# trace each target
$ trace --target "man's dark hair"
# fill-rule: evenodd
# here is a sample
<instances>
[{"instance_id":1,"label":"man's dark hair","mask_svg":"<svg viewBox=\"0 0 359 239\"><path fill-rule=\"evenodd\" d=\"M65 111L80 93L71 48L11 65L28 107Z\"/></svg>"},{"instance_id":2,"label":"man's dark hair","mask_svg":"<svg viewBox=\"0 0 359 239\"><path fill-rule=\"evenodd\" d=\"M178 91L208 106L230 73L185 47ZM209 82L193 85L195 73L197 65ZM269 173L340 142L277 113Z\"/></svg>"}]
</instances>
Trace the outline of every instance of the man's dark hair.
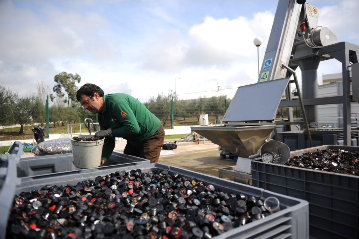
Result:
<instances>
[{"instance_id":1,"label":"man's dark hair","mask_svg":"<svg viewBox=\"0 0 359 239\"><path fill-rule=\"evenodd\" d=\"M98 86L94 84L86 83L88 84L83 85L77 92L76 97L79 102L81 99L81 95L85 95L89 96L89 97L94 95L94 93L98 93L100 97L103 97L104 95L104 91Z\"/></svg>"}]
</instances>

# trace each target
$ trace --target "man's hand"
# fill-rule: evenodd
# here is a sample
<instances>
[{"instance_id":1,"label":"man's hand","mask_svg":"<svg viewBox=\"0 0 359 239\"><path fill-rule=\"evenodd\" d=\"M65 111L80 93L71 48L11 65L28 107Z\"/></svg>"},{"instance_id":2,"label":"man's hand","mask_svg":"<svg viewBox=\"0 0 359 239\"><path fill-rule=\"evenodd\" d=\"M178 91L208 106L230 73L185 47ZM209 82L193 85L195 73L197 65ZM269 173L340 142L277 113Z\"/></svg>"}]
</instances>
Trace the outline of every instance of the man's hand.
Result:
<instances>
[{"instance_id":1,"label":"man's hand","mask_svg":"<svg viewBox=\"0 0 359 239\"><path fill-rule=\"evenodd\" d=\"M107 137L111 136L112 132L111 128L110 128L106 130L101 130L95 133L95 137Z\"/></svg>"}]
</instances>

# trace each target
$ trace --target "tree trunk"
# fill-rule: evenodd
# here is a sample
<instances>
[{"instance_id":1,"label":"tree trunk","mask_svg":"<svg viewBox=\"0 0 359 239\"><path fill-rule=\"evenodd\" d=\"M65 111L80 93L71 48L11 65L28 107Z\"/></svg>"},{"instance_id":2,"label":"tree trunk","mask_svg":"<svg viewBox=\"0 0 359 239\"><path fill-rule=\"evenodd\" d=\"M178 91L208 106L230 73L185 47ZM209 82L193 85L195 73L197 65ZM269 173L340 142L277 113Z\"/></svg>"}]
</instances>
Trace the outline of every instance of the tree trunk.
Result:
<instances>
[{"instance_id":1,"label":"tree trunk","mask_svg":"<svg viewBox=\"0 0 359 239\"><path fill-rule=\"evenodd\" d=\"M23 134L23 125L22 123L20 129L19 134Z\"/></svg>"}]
</instances>

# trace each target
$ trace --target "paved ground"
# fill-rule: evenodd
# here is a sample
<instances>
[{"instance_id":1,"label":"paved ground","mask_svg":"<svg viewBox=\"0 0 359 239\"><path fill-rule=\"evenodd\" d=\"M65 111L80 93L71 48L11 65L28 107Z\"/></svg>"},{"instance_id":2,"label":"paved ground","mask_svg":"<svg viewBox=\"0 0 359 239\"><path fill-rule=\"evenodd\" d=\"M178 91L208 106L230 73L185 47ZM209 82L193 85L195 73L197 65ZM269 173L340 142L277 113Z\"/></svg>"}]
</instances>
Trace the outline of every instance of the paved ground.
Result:
<instances>
[{"instance_id":1,"label":"paved ground","mask_svg":"<svg viewBox=\"0 0 359 239\"><path fill-rule=\"evenodd\" d=\"M213 176L218 177L219 173L218 169L221 168L237 165L235 161L225 160L221 160L219 156L218 149L218 145L214 144L210 141L206 140L207 141L200 141L199 143L191 142L177 142L177 149L171 150L162 150L160 158L159 163L178 167ZM115 151L122 153L124 148L126 144L126 140L122 139L116 141ZM22 158L30 157L34 157L34 153L27 153L25 152L22 156ZM175 140L171 140L172 143Z\"/></svg>"},{"instance_id":2,"label":"paved ground","mask_svg":"<svg viewBox=\"0 0 359 239\"><path fill-rule=\"evenodd\" d=\"M206 140L207 141L200 141L199 143L191 142L181 142L177 143L177 149L171 150L162 150L160 158L159 163L178 167L213 176L218 177L219 175L218 169L226 167L235 166L236 162L232 160L221 160L219 156L218 145L214 144L210 141ZM125 140L116 143L115 151L119 152L123 152L126 141Z\"/></svg>"},{"instance_id":3,"label":"paved ground","mask_svg":"<svg viewBox=\"0 0 359 239\"><path fill-rule=\"evenodd\" d=\"M162 150L161 156L158 162L164 164L178 167L213 176L218 177L219 175L218 169L231 166L235 166L236 162L235 161L221 160L219 156L218 145L214 144L208 140L207 142L203 144L181 145L180 143L177 149L171 150L173 154L163 155L162 154L164 150Z\"/></svg>"}]
</instances>

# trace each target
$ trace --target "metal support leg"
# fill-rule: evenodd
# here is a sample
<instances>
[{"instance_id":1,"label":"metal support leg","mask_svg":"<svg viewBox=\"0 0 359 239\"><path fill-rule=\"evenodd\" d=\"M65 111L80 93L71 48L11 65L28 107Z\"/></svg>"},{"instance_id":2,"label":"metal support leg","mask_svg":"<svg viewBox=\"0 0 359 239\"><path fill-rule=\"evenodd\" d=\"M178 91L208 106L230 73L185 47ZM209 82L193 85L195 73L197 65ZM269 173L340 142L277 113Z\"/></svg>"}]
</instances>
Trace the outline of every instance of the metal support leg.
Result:
<instances>
[{"instance_id":1,"label":"metal support leg","mask_svg":"<svg viewBox=\"0 0 359 239\"><path fill-rule=\"evenodd\" d=\"M295 71L294 71L289 67L283 64L282 63L282 67L286 68L289 71L293 74L298 94L298 96L300 104L303 114L303 118L305 125L308 136L308 140L309 140L310 147L313 147L311 135L309 128L309 127L305 111L303 102L302 101L301 94L299 86L296 75Z\"/></svg>"}]
</instances>

